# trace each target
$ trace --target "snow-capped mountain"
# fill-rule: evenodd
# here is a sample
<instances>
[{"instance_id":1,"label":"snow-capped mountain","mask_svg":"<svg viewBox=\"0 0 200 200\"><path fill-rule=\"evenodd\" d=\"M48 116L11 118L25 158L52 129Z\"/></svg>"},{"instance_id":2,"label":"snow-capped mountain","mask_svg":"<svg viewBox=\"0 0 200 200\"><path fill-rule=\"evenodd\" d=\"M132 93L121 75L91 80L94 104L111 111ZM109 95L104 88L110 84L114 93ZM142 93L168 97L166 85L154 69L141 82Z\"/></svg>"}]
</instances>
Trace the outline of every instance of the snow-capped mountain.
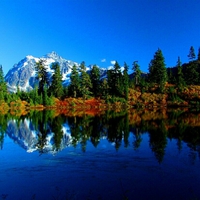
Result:
<instances>
[{"instance_id":1,"label":"snow-capped mountain","mask_svg":"<svg viewBox=\"0 0 200 200\"><path fill-rule=\"evenodd\" d=\"M80 64L69 60L67 60L61 57L55 52L54 51L44 56L39 58L31 56L31 55L27 56L17 64L14 65L13 68L9 70L5 77L5 81L7 82L8 90L11 92L16 92L18 88L23 91L29 91L33 89L37 83L35 67L36 62L38 62L42 58L45 62L49 77L51 77L53 73L53 71L51 68L51 64L55 62L58 62L60 66L61 72L63 79L63 85L68 85L70 82L70 76L73 65L80 66ZM104 76L106 71L105 69L101 69L101 73L103 77ZM87 67L87 70L91 70L92 65L91 65Z\"/></svg>"},{"instance_id":2,"label":"snow-capped mountain","mask_svg":"<svg viewBox=\"0 0 200 200\"><path fill-rule=\"evenodd\" d=\"M63 79L64 83L69 82L72 67L75 63L75 65L79 66L79 64L62 58L56 52L52 52L40 58L35 57L31 56L32 55L27 56L17 64L14 65L12 69L9 70L5 77L9 91L13 92L17 92L17 88L24 91L28 91L32 90L37 83L35 67L36 61L37 63L40 59L44 59L45 63L48 73L51 78L52 75L51 64L55 62L58 62L60 66Z\"/></svg>"}]
</instances>

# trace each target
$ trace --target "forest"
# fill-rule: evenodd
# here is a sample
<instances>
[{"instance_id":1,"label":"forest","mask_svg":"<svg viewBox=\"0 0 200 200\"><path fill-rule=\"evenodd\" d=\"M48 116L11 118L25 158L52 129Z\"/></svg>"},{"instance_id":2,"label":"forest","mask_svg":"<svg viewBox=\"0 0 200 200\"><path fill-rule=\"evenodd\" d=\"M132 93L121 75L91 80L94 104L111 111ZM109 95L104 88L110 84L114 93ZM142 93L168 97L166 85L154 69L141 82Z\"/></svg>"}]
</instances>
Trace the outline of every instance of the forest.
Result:
<instances>
[{"instance_id":1,"label":"forest","mask_svg":"<svg viewBox=\"0 0 200 200\"><path fill-rule=\"evenodd\" d=\"M0 66L0 97L1 105L21 104L21 102L26 102L26 105L31 106L43 105L44 106L54 106L70 98L70 105L76 104L76 98L85 102L89 99L98 99L104 104L125 105L131 107L167 106L178 106L199 105L200 101L200 49L199 47L197 57L193 46L191 46L189 50L188 59L190 60L182 65L180 57L177 58L177 62L175 66L170 68L166 68L165 59L161 49L158 48L149 64L148 73L143 73L140 68L138 61L134 61L131 68L132 73L128 75L129 67L125 61L122 72L119 63L116 61L112 69L108 70L105 78L101 79L100 68L96 65L93 66L90 72L86 71L86 66L84 61L79 66L73 65L70 77L70 84L67 86L63 86L60 67L58 63L54 63L50 66L54 72L50 80L48 77L48 73L45 67L45 61L41 59L35 64L36 76L38 83L33 90L27 92L21 91L18 89L16 93L8 93L7 86L4 77L2 66ZM67 105L69 105L69 100Z\"/></svg>"}]
</instances>

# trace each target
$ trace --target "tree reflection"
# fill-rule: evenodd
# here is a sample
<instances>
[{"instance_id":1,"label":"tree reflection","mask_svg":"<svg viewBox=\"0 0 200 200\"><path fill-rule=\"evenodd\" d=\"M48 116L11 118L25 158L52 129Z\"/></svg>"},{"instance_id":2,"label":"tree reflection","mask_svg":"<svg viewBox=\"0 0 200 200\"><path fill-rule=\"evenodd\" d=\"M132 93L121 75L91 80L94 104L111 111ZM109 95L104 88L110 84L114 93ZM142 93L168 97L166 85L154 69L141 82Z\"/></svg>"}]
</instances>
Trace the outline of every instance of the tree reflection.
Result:
<instances>
[{"instance_id":1,"label":"tree reflection","mask_svg":"<svg viewBox=\"0 0 200 200\"><path fill-rule=\"evenodd\" d=\"M139 148L142 141L142 135L138 127L136 127L133 133L135 137L133 142L133 146L136 151L138 148Z\"/></svg>"},{"instance_id":2,"label":"tree reflection","mask_svg":"<svg viewBox=\"0 0 200 200\"><path fill-rule=\"evenodd\" d=\"M152 150L155 154L155 156L159 163L161 163L163 160L165 153L165 149L167 141L165 136L161 131L160 133L156 131L152 130L150 132L150 146Z\"/></svg>"},{"instance_id":3,"label":"tree reflection","mask_svg":"<svg viewBox=\"0 0 200 200\"><path fill-rule=\"evenodd\" d=\"M102 130L102 124L101 117L99 117L95 116L93 119L91 126L92 127L91 134L91 141L95 148L96 147L97 147L100 141Z\"/></svg>"},{"instance_id":4,"label":"tree reflection","mask_svg":"<svg viewBox=\"0 0 200 200\"><path fill-rule=\"evenodd\" d=\"M71 132L72 140L72 144L75 148L80 142L82 150L84 153L86 150L87 142L90 138L92 134L93 130L95 126L95 124L93 124L94 118L91 117L87 115L82 116L84 117L72 117L68 118L68 121Z\"/></svg>"},{"instance_id":5,"label":"tree reflection","mask_svg":"<svg viewBox=\"0 0 200 200\"><path fill-rule=\"evenodd\" d=\"M80 140L81 136L79 125L81 118L77 117L68 117L68 121L69 125L72 138L72 144L75 148L76 147Z\"/></svg>"},{"instance_id":6,"label":"tree reflection","mask_svg":"<svg viewBox=\"0 0 200 200\"><path fill-rule=\"evenodd\" d=\"M47 144L47 135L51 133L51 129L49 125L49 115L47 113L49 112L43 111L44 112L39 112L37 113L37 117L33 119L36 119L35 124L36 128L38 131L38 144L37 142L36 146L38 149L40 153L45 153L46 151L45 152L45 147Z\"/></svg>"},{"instance_id":7,"label":"tree reflection","mask_svg":"<svg viewBox=\"0 0 200 200\"><path fill-rule=\"evenodd\" d=\"M63 137L63 133L62 126L63 125L65 121L64 122L64 117L60 115L58 116L57 116L51 120L50 124L51 128L51 132L52 131L54 135L53 140L54 138L53 150L57 151L59 150L61 146L61 142Z\"/></svg>"},{"instance_id":8,"label":"tree reflection","mask_svg":"<svg viewBox=\"0 0 200 200\"><path fill-rule=\"evenodd\" d=\"M8 116L6 115L0 115L0 148L3 149L3 146L5 134L7 127Z\"/></svg>"},{"instance_id":9,"label":"tree reflection","mask_svg":"<svg viewBox=\"0 0 200 200\"><path fill-rule=\"evenodd\" d=\"M122 117L115 117L117 118L113 118L109 119L107 133L107 137L108 141L114 143L115 145L116 150L118 150L121 145L122 137L122 131L123 133L122 124Z\"/></svg>"},{"instance_id":10,"label":"tree reflection","mask_svg":"<svg viewBox=\"0 0 200 200\"><path fill-rule=\"evenodd\" d=\"M164 111L144 110L140 111L134 110L120 112L108 111L104 114L94 116L85 114L83 111L81 115L71 116L66 116L57 114L53 111L46 111L41 112L37 111L31 112L28 115L20 117L16 117L4 115L0 115L0 147L3 148L4 136L7 131L16 131L17 127L21 133L24 125L25 137L29 137L28 134L37 133L37 138L33 134L29 139L35 137L36 142L35 147L41 153L45 153L50 151L57 152L70 144L75 148L76 148L79 144L83 152L86 152L89 141L96 148L100 143L102 138L106 138L110 143L114 144L117 151L124 146L126 148L130 148L130 142L133 146L134 151L135 150L139 149L143 141L143 134L148 132L149 140L149 146L159 163L163 161L168 140L176 140L179 152L182 152L182 144L186 143L191 150L200 156L200 114L198 113L178 111ZM11 129L7 130L7 121L12 120L15 125L15 129ZM191 153L190 156L192 161L198 157ZM25 125L25 119L29 119L30 123L29 126ZM27 138L19 138L19 140L23 139L25 142ZM20 134L15 134L16 138ZM28 127L30 130L26 131ZM11 136L13 133L9 133Z\"/></svg>"},{"instance_id":11,"label":"tree reflection","mask_svg":"<svg viewBox=\"0 0 200 200\"><path fill-rule=\"evenodd\" d=\"M127 147L129 146L129 137L130 131L129 122L128 113L126 113L123 120L124 120L124 126L123 130L124 140L124 146Z\"/></svg>"}]
</instances>

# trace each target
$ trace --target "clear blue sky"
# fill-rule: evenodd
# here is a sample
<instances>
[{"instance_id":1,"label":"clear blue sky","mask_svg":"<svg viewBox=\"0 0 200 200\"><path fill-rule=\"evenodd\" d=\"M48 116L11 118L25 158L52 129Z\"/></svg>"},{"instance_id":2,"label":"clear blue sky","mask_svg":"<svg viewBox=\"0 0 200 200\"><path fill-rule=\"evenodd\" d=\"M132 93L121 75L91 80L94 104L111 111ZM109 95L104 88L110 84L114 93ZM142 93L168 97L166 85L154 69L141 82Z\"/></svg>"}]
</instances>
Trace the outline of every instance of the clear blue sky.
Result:
<instances>
[{"instance_id":1,"label":"clear blue sky","mask_svg":"<svg viewBox=\"0 0 200 200\"><path fill-rule=\"evenodd\" d=\"M31 55L40 57L52 51L56 51L61 56L67 59L78 62L85 61L87 65L92 64L96 64L103 67L107 67L111 65L111 61L117 60L121 66L126 61L131 70L133 61L138 60L140 66L143 71L147 72L149 63L157 49L161 49L165 58L166 67L175 66L179 55L183 63L188 61L187 55L188 55L190 46L194 46L196 54L200 45L200 0L0 0L0 62L3 66L4 74L16 63L17 63L27 55Z\"/></svg>"}]
</instances>

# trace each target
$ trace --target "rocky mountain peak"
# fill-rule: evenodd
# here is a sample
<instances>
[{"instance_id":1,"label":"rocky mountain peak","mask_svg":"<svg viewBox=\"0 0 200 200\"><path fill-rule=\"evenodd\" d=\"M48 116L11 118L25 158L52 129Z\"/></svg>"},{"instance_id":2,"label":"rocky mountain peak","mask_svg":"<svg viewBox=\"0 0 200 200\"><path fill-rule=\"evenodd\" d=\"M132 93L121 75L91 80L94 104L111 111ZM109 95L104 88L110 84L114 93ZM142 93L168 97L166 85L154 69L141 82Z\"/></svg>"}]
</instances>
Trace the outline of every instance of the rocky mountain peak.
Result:
<instances>
[{"instance_id":1,"label":"rocky mountain peak","mask_svg":"<svg viewBox=\"0 0 200 200\"><path fill-rule=\"evenodd\" d=\"M43 57L45 58L49 58L56 59L61 59L61 58L55 51L51 51L53 52L46 54L47 55Z\"/></svg>"}]
</instances>

